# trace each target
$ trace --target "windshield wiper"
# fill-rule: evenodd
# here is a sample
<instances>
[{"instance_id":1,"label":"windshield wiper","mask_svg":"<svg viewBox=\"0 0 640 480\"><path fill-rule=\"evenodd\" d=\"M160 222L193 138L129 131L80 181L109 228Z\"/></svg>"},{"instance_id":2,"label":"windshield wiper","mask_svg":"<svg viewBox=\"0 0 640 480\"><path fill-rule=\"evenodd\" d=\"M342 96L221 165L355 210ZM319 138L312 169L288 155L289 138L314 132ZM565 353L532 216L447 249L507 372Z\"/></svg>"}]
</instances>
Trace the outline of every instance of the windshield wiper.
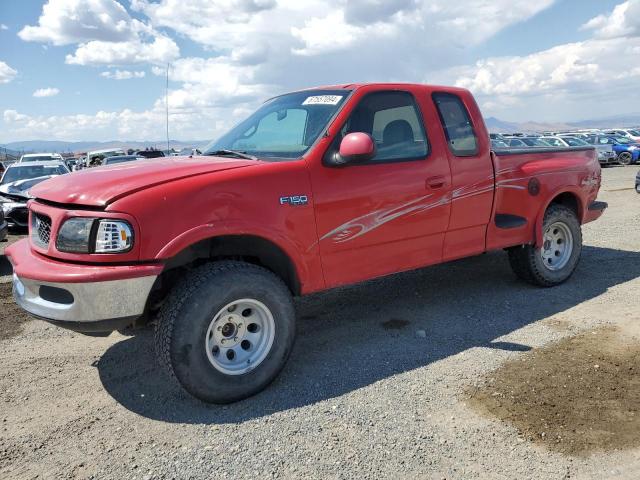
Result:
<instances>
[{"instance_id":1,"label":"windshield wiper","mask_svg":"<svg viewBox=\"0 0 640 480\"><path fill-rule=\"evenodd\" d=\"M227 149L221 149L204 153L204 155L211 156L234 156L238 158L242 158L252 160L258 160L258 158L254 156L250 155L245 152Z\"/></svg>"}]
</instances>

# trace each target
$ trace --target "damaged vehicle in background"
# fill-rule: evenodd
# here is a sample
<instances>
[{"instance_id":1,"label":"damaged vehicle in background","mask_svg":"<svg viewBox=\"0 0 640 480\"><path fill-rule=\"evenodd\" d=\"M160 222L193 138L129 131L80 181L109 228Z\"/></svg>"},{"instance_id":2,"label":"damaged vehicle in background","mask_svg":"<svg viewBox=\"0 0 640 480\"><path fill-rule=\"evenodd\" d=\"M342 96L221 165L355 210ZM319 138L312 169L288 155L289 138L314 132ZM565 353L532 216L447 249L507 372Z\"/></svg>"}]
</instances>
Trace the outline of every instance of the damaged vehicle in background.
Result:
<instances>
[{"instance_id":1,"label":"damaged vehicle in background","mask_svg":"<svg viewBox=\"0 0 640 480\"><path fill-rule=\"evenodd\" d=\"M25 163L17 163L9 166L5 171L0 182L0 206L9 227L28 227L28 216L27 201L32 198L29 191L32 187L50 178L68 173L70 171L62 161L36 161Z\"/></svg>"}]
</instances>

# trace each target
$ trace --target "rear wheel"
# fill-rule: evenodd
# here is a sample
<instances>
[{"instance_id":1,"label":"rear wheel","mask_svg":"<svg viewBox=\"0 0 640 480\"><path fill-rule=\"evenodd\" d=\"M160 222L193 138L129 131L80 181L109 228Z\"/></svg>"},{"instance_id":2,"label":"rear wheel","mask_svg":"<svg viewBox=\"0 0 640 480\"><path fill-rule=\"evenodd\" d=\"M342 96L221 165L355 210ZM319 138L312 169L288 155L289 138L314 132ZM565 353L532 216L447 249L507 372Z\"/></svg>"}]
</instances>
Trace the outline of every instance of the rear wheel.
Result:
<instances>
[{"instance_id":1,"label":"rear wheel","mask_svg":"<svg viewBox=\"0 0 640 480\"><path fill-rule=\"evenodd\" d=\"M639 183L635 185L635 189L638 194L640 194L640 183Z\"/></svg>"},{"instance_id":2,"label":"rear wheel","mask_svg":"<svg viewBox=\"0 0 640 480\"><path fill-rule=\"evenodd\" d=\"M546 210L543 226L543 244L539 249L532 245L511 248L508 252L511 267L518 277L530 283L538 286L549 287L557 285L567 280L576 268L581 253L582 245L581 227L575 212L564 205L553 204Z\"/></svg>"},{"instance_id":3,"label":"rear wheel","mask_svg":"<svg viewBox=\"0 0 640 480\"><path fill-rule=\"evenodd\" d=\"M631 164L633 158L631 153L629 152L623 152L619 154L618 158L618 162L622 165L626 166Z\"/></svg>"},{"instance_id":4,"label":"rear wheel","mask_svg":"<svg viewBox=\"0 0 640 480\"><path fill-rule=\"evenodd\" d=\"M205 265L191 272L172 292L161 310L155 332L156 352L160 361L188 392L203 401L213 403L228 403L248 397L265 388L283 368L291 351L295 335L295 316L291 294L282 281L273 273L261 267L241 262L219 262Z\"/></svg>"}]
</instances>

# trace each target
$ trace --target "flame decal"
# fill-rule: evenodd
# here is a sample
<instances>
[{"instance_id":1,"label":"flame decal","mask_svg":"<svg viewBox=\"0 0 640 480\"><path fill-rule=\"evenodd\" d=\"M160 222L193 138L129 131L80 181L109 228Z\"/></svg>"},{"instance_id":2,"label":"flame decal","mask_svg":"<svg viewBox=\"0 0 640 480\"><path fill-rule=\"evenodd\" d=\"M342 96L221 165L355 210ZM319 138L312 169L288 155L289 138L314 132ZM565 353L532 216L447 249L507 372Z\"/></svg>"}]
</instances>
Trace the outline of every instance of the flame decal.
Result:
<instances>
[{"instance_id":1,"label":"flame decal","mask_svg":"<svg viewBox=\"0 0 640 480\"><path fill-rule=\"evenodd\" d=\"M321 237L320 241L330 239L337 244L346 242L359 237L397 218L419 213L460 200L492 191L497 188L526 190L526 186L519 184L524 180L528 180L529 177L499 180L492 175L487 178L466 186L455 189L443 196L436 198L431 194L423 196L398 206L375 210L362 216L350 220ZM498 174L512 173L518 169L506 169L498 172Z\"/></svg>"}]
</instances>

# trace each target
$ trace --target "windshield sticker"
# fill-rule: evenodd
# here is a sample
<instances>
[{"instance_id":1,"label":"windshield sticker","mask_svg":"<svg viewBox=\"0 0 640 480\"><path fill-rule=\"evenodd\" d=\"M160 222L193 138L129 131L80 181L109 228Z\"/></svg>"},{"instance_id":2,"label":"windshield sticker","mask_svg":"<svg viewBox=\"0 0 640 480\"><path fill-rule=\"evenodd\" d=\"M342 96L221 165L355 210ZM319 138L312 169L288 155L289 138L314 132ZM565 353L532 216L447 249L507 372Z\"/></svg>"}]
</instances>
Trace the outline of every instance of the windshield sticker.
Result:
<instances>
[{"instance_id":1,"label":"windshield sticker","mask_svg":"<svg viewBox=\"0 0 640 480\"><path fill-rule=\"evenodd\" d=\"M344 96L336 95L322 95L318 96L311 96L305 99L302 105L337 105L341 100Z\"/></svg>"}]
</instances>

